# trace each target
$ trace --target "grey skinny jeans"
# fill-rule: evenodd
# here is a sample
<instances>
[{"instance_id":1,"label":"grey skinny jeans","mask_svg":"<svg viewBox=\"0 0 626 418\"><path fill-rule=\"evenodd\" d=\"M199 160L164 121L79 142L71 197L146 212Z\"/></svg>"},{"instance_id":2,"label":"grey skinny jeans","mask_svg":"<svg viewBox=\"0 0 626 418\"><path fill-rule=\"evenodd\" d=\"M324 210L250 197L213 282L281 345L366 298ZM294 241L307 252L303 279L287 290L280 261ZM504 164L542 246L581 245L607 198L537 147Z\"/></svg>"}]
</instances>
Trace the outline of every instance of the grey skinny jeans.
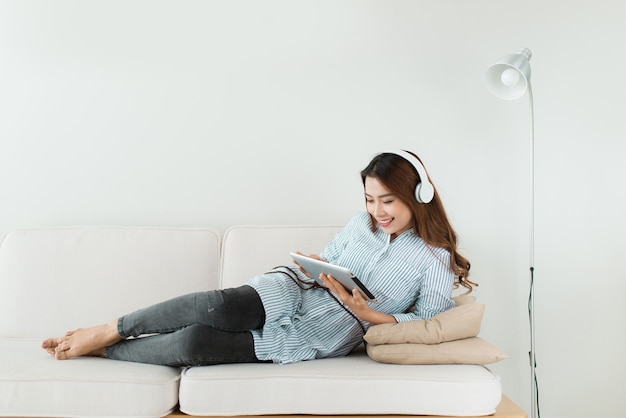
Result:
<instances>
[{"instance_id":1,"label":"grey skinny jeans","mask_svg":"<svg viewBox=\"0 0 626 418\"><path fill-rule=\"evenodd\" d=\"M118 332L123 340L107 348L104 356L110 359L173 366L200 366L227 363L260 362L255 355L253 338L249 330L262 328L265 321L265 311L259 295L252 287L246 285L238 288L195 293L182 296L139 310L118 319Z\"/></svg>"}]
</instances>

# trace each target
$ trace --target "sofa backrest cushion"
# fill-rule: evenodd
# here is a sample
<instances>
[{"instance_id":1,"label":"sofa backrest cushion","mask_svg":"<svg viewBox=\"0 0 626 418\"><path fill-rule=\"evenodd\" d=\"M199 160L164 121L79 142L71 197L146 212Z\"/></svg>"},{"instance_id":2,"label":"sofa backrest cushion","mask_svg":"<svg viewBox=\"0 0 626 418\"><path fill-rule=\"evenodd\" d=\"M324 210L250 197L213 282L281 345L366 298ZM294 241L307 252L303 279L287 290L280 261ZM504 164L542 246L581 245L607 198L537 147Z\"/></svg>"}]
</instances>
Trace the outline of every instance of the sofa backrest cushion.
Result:
<instances>
[{"instance_id":1,"label":"sofa backrest cushion","mask_svg":"<svg viewBox=\"0 0 626 418\"><path fill-rule=\"evenodd\" d=\"M228 229L224 235L222 246L221 265L221 288L235 287L246 283L250 278L268 271L277 265L293 264L288 252L299 251L305 254L319 254L328 242L332 240L342 227L338 226L308 226L304 225L288 226L253 226L235 226Z\"/></svg>"},{"instance_id":2,"label":"sofa backrest cushion","mask_svg":"<svg viewBox=\"0 0 626 418\"><path fill-rule=\"evenodd\" d=\"M136 227L61 227L21 229L8 233L0 245L0 337L47 337L60 335L70 329L102 323L144 306L186 293L218 287L219 234L207 229L144 228Z\"/></svg>"}]
</instances>

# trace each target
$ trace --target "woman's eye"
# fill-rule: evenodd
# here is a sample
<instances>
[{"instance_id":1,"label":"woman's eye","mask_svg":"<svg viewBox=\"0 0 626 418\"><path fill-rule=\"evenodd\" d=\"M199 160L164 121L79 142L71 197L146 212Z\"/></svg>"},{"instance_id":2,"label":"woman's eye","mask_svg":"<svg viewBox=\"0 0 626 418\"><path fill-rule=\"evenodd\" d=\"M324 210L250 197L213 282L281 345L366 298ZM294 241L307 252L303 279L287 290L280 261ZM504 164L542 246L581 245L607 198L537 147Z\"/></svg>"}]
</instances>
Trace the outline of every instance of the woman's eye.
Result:
<instances>
[{"instance_id":1,"label":"woman's eye","mask_svg":"<svg viewBox=\"0 0 626 418\"><path fill-rule=\"evenodd\" d=\"M384 204L390 204L394 202L393 200L389 200L387 201L383 201Z\"/></svg>"}]
</instances>

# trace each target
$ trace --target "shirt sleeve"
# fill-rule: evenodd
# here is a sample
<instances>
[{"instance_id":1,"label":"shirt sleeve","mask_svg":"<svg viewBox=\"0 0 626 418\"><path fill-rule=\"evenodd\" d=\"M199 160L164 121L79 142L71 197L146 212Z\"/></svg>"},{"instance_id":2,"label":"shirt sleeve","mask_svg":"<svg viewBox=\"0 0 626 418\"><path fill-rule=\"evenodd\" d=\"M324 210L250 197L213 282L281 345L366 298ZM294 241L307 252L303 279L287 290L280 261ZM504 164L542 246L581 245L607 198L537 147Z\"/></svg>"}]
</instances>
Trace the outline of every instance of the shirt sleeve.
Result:
<instances>
[{"instance_id":1,"label":"shirt sleeve","mask_svg":"<svg viewBox=\"0 0 626 418\"><path fill-rule=\"evenodd\" d=\"M402 322L428 319L455 306L452 296L452 292L455 278L454 274L449 267L449 257L447 251L443 251L437 258L426 272L413 311L408 313L392 314L398 322Z\"/></svg>"}]
</instances>

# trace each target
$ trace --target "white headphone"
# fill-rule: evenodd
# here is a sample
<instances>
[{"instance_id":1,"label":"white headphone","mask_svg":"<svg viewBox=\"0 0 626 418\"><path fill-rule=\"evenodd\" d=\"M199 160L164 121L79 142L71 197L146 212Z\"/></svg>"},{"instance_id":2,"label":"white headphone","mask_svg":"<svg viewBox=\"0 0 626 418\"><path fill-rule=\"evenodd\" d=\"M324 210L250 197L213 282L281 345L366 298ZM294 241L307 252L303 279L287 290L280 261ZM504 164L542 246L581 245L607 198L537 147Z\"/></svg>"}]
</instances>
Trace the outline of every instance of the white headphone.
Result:
<instances>
[{"instance_id":1,"label":"white headphone","mask_svg":"<svg viewBox=\"0 0 626 418\"><path fill-rule=\"evenodd\" d=\"M428 203L434 198L434 187L430 182L425 168L419 160L411 154L403 150L391 150L389 151L385 151L385 153L398 155L413 165L417 172L421 181L416 185L415 194L416 200L421 203Z\"/></svg>"}]
</instances>

